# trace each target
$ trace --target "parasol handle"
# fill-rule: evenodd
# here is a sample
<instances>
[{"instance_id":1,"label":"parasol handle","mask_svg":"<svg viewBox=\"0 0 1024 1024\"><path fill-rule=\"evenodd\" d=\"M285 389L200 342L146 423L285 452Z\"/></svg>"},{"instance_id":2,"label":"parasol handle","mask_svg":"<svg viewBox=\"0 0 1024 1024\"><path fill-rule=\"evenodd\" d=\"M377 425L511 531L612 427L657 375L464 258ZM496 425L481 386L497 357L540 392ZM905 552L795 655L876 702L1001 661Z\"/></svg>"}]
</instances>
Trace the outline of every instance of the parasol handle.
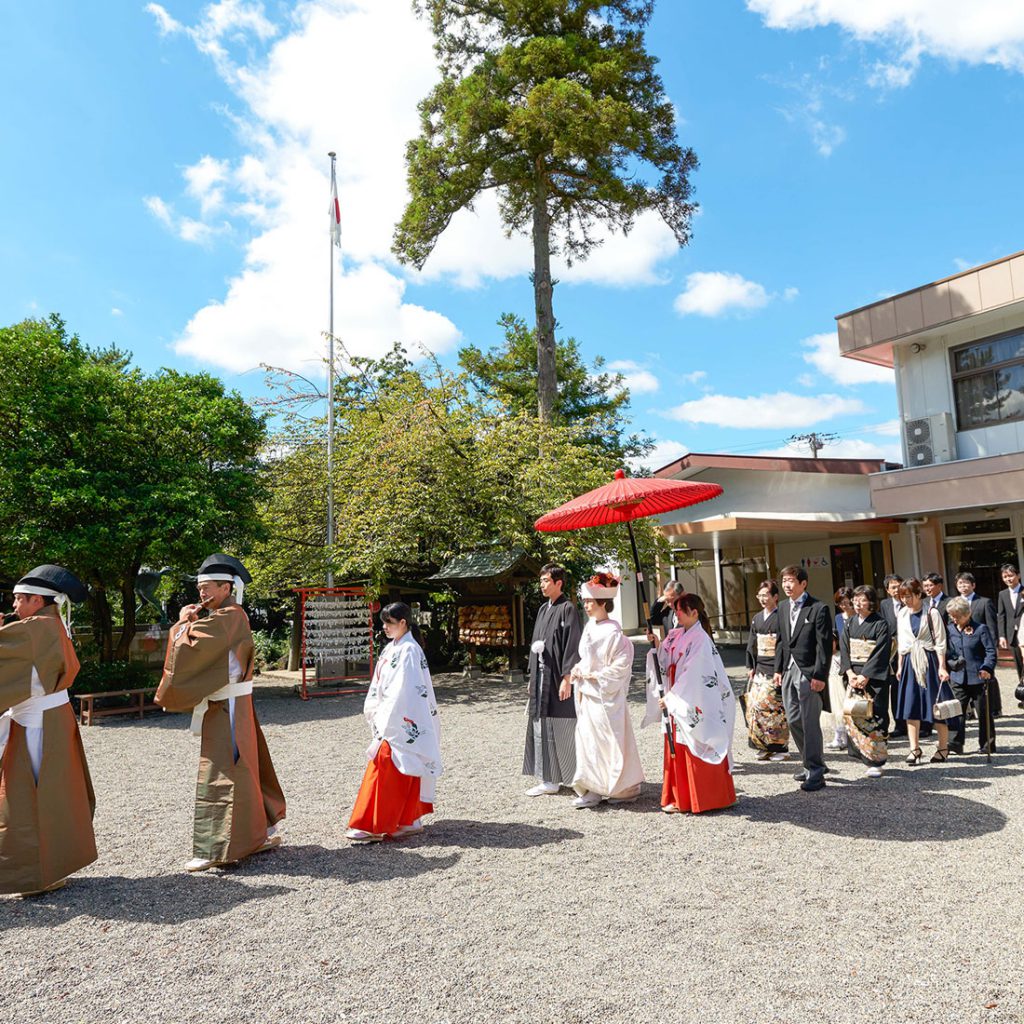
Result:
<instances>
[{"instance_id":1,"label":"parasol handle","mask_svg":"<svg viewBox=\"0 0 1024 1024\"><path fill-rule=\"evenodd\" d=\"M627 520L627 528L632 550L635 565L637 586L637 593L643 616L649 632L654 635L654 624L648 603L644 578L634 534L631 522ZM676 757L676 744L667 710L661 708L662 730L666 737L671 757ZM665 696L665 688L657 651L655 650L653 660L657 693L662 701Z\"/></svg>"}]
</instances>

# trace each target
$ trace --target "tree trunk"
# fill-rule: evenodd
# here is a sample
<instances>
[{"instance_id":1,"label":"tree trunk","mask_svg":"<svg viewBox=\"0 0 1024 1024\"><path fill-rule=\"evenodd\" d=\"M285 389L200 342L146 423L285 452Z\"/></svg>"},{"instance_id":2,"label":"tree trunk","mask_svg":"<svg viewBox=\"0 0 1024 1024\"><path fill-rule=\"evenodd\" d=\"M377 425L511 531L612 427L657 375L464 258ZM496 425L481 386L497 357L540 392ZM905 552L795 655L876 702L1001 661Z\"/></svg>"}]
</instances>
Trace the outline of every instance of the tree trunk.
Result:
<instances>
[{"instance_id":1,"label":"tree trunk","mask_svg":"<svg viewBox=\"0 0 1024 1024\"><path fill-rule=\"evenodd\" d=\"M547 188L542 160L538 158L536 168L532 237L534 252L534 265L533 282L535 295L538 380L538 416L541 422L550 423L554 418L557 399L557 374L555 358L555 330L552 299L552 283L550 265L550 217L547 205Z\"/></svg>"},{"instance_id":2,"label":"tree trunk","mask_svg":"<svg viewBox=\"0 0 1024 1024\"><path fill-rule=\"evenodd\" d=\"M93 635L101 663L107 663L113 661L112 616L105 589L102 585L94 584L90 598L93 615Z\"/></svg>"},{"instance_id":3,"label":"tree trunk","mask_svg":"<svg viewBox=\"0 0 1024 1024\"><path fill-rule=\"evenodd\" d=\"M123 626L114 656L114 660L125 661L129 659L130 646L136 632L136 597L134 585L138 572L138 567L133 567L120 587L122 602Z\"/></svg>"},{"instance_id":4,"label":"tree trunk","mask_svg":"<svg viewBox=\"0 0 1024 1024\"><path fill-rule=\"evenodd\" d=\"M298 671L301 667L302 636L301 613L302 596L296 593L295 598L290 637L289 656L287 666L288 671Z\"/></svg>"}]
</instances>

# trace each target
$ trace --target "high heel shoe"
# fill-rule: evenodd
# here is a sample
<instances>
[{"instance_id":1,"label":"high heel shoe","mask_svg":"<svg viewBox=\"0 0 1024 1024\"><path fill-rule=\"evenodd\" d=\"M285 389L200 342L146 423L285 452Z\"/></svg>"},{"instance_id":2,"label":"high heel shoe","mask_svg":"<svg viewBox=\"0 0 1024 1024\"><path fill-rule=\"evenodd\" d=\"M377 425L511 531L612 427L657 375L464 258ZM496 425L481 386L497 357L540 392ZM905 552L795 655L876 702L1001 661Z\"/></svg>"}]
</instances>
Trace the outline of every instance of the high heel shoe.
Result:
<instances>
[{"instance_id":1,"label":"high heel shoe","mask_svg":"<svg viewBox=\"0 0 1024 1024\"><path fill-rule=\"evenodd\" d=\"M949 749L947 746L946 748L937 748L937 749L930 759L930 763L938 763L948 761Z\"/></svg>"},{"instance_id":2,"label":"high heel shoe","mask_svg":"<svg viewBox=\"0 0 1024 1024\"><path fill-rule=\"evenodd\" d=\"M922 763L923 755L922 749L918 747L913 749L906 757L906 763L909 765L917 765Z\"/></svg>"}]
</instances>

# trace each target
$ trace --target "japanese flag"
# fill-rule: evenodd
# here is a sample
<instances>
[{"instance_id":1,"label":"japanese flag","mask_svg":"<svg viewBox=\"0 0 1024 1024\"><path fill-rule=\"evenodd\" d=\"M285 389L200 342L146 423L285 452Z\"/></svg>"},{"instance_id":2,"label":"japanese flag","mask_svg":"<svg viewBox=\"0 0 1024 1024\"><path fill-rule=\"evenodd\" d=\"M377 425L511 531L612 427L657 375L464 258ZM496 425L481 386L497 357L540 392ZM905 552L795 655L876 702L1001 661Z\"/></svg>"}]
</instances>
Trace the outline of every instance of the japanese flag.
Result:
<instances>
[{"instance_id":1,"label":"japanese flag","mask_svg":"<svg viewBox=\"0 0 1024 1024\"><path fill-rule=\"evenodd\" d=\"M338 197L335 171L333 162L332 160L331 183L330 224L330 233L333 244L339 247L341 246L341 234L340 205Z\"/></svg>"}]
</instances>

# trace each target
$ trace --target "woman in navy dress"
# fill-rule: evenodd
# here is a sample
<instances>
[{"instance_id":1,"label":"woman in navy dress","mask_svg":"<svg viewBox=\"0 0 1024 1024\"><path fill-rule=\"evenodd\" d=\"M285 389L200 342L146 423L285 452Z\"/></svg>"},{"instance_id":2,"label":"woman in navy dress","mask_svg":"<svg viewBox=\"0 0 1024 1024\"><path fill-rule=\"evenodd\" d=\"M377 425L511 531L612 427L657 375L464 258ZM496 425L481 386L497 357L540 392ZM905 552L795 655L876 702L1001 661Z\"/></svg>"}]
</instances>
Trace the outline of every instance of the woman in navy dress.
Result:
<instances>
[{"instance_id":1,"label":"woman in navy dress","mask_svg":"<svg viewBox=\"0 0 1024 1024\"><path fill-rule=\"evenodd\" d=\"M959 718L936 720L933 712L934 704L954 699L946 662L947 637L945 627L939 612L924 601L922 584L915 578L909 578L900 585L899 596L904 603L897 616L897 630L899 665L898 670L899 684L896 713L897 718L906 720L911 750L905 761L913 766L922 762L922 751L919 745L921 722L933 723L938 737L938 748L931 758L932 762L946 762L949 752L949 729L958 729Z\"/></svg>"}]
</instances>

